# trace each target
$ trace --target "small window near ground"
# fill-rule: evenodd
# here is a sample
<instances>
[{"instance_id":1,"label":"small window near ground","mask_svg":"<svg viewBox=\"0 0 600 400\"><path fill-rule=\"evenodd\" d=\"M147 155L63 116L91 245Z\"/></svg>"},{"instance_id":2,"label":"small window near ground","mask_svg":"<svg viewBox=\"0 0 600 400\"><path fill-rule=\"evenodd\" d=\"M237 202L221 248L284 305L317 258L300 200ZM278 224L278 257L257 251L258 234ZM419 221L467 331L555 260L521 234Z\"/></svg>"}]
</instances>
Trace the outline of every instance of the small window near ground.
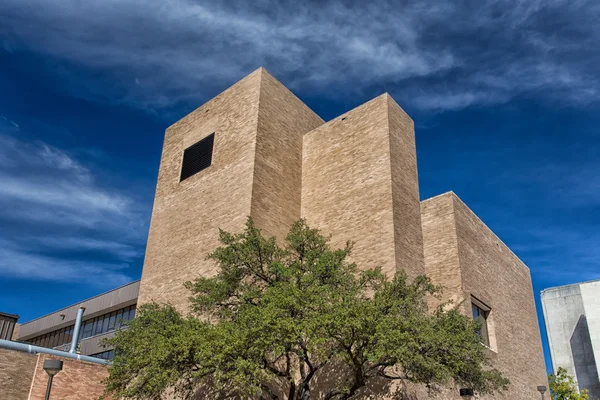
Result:
<instances>
[{"instance_id":1,"label":"small window near ground","mask_svg":"<svg viewBox=\"0 0 600 400\"><path fill-rule=\"evenodd\" d=\"M214 133L213 133L188 148L184 150L181 172L180 181L184 180L209 167L212 162L212 156L214 140Z\"/></svg>"}]
</instances>

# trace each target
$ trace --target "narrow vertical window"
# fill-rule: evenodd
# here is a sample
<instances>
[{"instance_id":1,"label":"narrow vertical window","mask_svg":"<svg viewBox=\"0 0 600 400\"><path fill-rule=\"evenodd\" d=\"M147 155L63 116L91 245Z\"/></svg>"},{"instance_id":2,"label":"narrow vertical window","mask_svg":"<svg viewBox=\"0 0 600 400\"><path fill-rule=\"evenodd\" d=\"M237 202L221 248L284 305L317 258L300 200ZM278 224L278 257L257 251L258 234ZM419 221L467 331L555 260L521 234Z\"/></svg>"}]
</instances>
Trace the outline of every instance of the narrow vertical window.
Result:
<instances>
[{"instance_id":1,"label":"narrow vertical window","mask_svg":"<svg viewBox=\"0 0 600 400\"><path fill-rule=\"evenodd\" d=\"M477 304L472 301L472 316L475 321L479 322L480 326L478 332L481 339L482 343L489 347L490 345L489 335L488 320L490 309L486 309L481 305Z\"/></svg>"},{"instance_id":2,"label":"narrow vertical window","mask_svg":"<svg viewBox=\"0 0 600 400\"><path fill-rule=\"evenodd\" d=\"M180 179L182 181L207 168L211 165L214 140L214 133L213 133L191 146L184 150Z\"/></svg>"},{"instance_id":3,"label":"narrow vertical window","mask_svg":"<svg viewBox=\"0 0 600 400\"><path fill-rule=\"evenodd\" d=\"M110 320L109 324L108 329L109 330L111 331L115 329L116 321L116 312L112 312L110 315Z\"/></svg>"}]
</instances>

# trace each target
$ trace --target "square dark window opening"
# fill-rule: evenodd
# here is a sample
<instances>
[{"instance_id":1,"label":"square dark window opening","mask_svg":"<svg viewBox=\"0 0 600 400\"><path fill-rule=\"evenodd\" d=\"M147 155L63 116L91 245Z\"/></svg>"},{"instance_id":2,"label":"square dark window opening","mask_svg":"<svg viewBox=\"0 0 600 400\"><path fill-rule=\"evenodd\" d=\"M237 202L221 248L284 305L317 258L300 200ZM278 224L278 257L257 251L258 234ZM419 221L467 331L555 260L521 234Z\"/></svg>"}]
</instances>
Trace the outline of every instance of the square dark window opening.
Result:
<instances>
[{"instance_id":1,"label":"square dark window opening","mask_svg":"<svg viewBox=\"0 0 600 400\"><path fill-rule=\"evenodd\" d=\"M211 166L212 160L212 156L214 141L214 133L211 134L198 142L184 150L183 157L180 179L180 182Z\"/></svg>"}]
</instances>

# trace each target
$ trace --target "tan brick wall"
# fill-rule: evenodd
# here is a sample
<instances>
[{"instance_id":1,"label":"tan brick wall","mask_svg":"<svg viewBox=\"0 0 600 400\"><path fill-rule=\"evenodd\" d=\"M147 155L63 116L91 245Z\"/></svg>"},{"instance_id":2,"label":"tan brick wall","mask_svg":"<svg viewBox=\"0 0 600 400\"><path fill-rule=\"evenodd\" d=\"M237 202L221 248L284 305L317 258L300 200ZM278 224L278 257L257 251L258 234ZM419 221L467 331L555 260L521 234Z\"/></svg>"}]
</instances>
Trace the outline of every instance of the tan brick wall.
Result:
<instances>
[{"instance_id":1,"label":"tan brick wall","mask_svg":"<svg viewBox=\"0 0 600 400\"><path fill-rule=\"evenodd\" d=\"M32 354L10 350L0 349L0 399L5 400L26 400L28 397L32 379L36 365L37 356Z\"/></svg>"},{"instance_id":2,"label":"tan brick wall","mask_svg":"<svg viewBox=\"0 0 600 400\"><path fill-rule=\"evenodd\" d=\"M167 129L165 137L138 304L150 301L170 302L182 310L186 310L188 294L182 286L185 281L214 274L216 266L204 258L218 245L218 227L238 233L250 214L266 234L282 238L291 223L301 216L307 218L309 224L331 234L333 246L343 246L347 239L355 242L352 260L365 268L381 266L388 277L401 268L413 276L427 272L435 282L446 286L445 297L461 303L462 310L469 315L471 294L492 307L496 352L490 352L496 365L513 381L511 392L504 398L535 398L535 387L545 381L544 365L528 268L451 192L420 203L419 196L413 121L386 93L329 122L325 123L286 88L263 69L259 69ZM183 149L214 132L213 165L183 182L179 182Z\"/></svg>"},{"instance_id":3,"label":"tan brick wall","mask_svg":"<svg viewBox=\"0 0 600 400\"><path fill-rule=\"evenodd\" d=\"M464 301L462 309L469 316L471 312L471 295L491 308L489 323L493 351L489 352L493 365L504 373L511 381L510 391L504 395L491 397L495 399L534 399L540 396L535 387L546 384L545 367L529 269L504 244L453 192L423 201L423 224L426 271L434 280L447 286L446 298L457 298Z\"/></svg>"},{"instance_id":4,"label":"tan brick wall","mask_svg":"<svg viewBox=\"0 0 600 400\"><path fill-rule=\"evenodd\" d=\"M322 229L325 234L332 234L332 245L342 247L347 239L355 242L352 260L358 263L359 267L370 268L380 265L388 276L392 276L398 268L403 268L412 274L423 273L423 263L420 220L420 210L417 185L416 162L412 121L385 93L320 127L304 136L302 180L302 214L310 225Z\"/></svg>"},{"instance_id":5,"label":"tan brick wall","mask_svg":"<svg viewBox=\"0 0 600 400\"><path fill-rule=\"evenodd\" d=\"M237 83L167 129L165 137L138 303L142 304L149 301L170 302L181 310L187 310L189 293L183 287L184 282L200 276L209 276L215 273L215 264L205 257L218 246L218 228L239 233L248 216L252 216L266 234L282 237L292 223L300 217L300 198L302 135L323 121L281 84L261 68ZM212 166L179 183L182 154L185 149L215 131Z\"/></svg>"},{"instance_id":6,"label":"tan brick wall","mask_svg":"<svg viewBox=\"0 0 600 400\"><path fill-rule=\"evenodd\" d=\"M284 86L267 72L263 72L260 93L256 151L251 214L256 224L263 230L263 234L270 236L285 237L291 225L300 218L302 166L302 150L303 134L323 124L323 120L310 109Z\"/></svg>"},{"instance_id":7,"label":"tan brick wall","mask_svg":"<svg viewBox=\"0 0 600 400\"><path fill-rule=\"evenodd\" d=\"M458 253L458 247L454 214L454 204L452 196L443 195L421 202L424 251L426 273L435 284L444 286L444 295L441 301L431 298L431 305L435 307L442 301L452 300L454 304L458 304L463 300L462 279Z\"/></svg>"},{"instance_id":8,"label":"tan brick wall","mask_svg":"<svg viewBox=\"0 0 600 400\"><path fill-rule=\"evenodd\" d=\"M43 361L50 358L63 360L63 370L54 377L52 386L50 400L96 400L104 393L104 386L102 382L108 375L108 370L106 366L51 356L44 354L39 354L39 358L36 365L29 400L43 400L45 395L48 381L48 376L43 369Z\"/></svg>"},{"instance_id":9,"label":"tan brick wall","mask_svg":"<svg viewBox=\"0 0 600 400\"><path fill-rule=\"evenodd\" d=\"M413 121L390 96L386 95L388 103L389 144L390 152L391 173L395 242L395 252L396 268L405 270L412 276L425 274L421 220L420 201L418 181L415 138Z\"/></svg>"},{"instance_id":10,"label":"tan brick wall","mask_svg":"<svg viewBox=\"0 0 600 400\"><path fill-rule=\"evenodd\" d=\"M242 230L246 217L250 214L256 133L261 72L255 72L169 127L166 131L139 295L138 305L153 300L157 302L170 302L181 310L187 310L189 293L183 286L184 282L202 275L207 276L214 274L214 264L206 260L206 255L218 246L218 227L235 232ZM180 183L181 160L184 149L215 132L212 166Z\"/></svg>"}]
</instances>

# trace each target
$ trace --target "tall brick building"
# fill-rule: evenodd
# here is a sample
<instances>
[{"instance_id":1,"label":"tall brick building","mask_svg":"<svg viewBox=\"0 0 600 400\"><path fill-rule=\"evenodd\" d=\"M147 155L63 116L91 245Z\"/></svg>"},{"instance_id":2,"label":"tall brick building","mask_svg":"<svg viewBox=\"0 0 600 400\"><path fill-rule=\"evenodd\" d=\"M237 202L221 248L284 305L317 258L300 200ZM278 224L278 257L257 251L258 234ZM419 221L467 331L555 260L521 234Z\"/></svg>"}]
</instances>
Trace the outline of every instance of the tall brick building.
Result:
<instances>
[{"instance_id":1,"label":"tall brick building","mask_svg":"<svg viewBox=\"0 0 600 400\"><path fill-rule=\"evenodd\" d=\"M413 276L426 273L437 283L446 286L445 296L454 300L465 313L483 322L482 338L493 362L512 382L510 392L494 398L534 399L539 397L536 387L546 383L545 368L529 270L453 192L420 202L413 121L388 94L384 94L328 122L324 121L264 69L260 68L168 128L166 132L138 302L169 302L186 311L188 294L181 284L200 275L210 276L215 273L215 264L204 257L218 245L218 228L236 232L241 231L247 216L251 216L264 233L281 239L294 221L305 217L309 224L332 236L333 246L340 246L348 240L355 241L353 260L363 269L380 265L388 276L401 269Z\"/></svg>"},{"instance_id":2,"label":"tall brick building","mask_svg":"<svg viewBox=\"0 0 600 400\"><path fill-rule=\"evenodd\" d=\"M332 235L333 246L342 246L348 239L355 242L352 258L360 268L380 267L389 276L402 269L412 276L427 273L434 282L445 286L444 300L452 299L464 313L482 321L482 340L494 365L511 380L510 392L485 399L535 399L539 397L536 387L546 383L545 368L529 270L455 194L451 192L420 202L413 121L387 93L382 95L328 122L323 120L264 69L260 68L171 126L166 131L142 276L137 294L137 282L120 292L105 294L102 301L90 299L88 320L93 334L81 346L93 354L97 337L113 334L112 315L127 307L154 301L161 303L168 302L185 312L189 294L182 284L201 275L210 276L216 273L214 263L205 256L218 246L218 228L238 233L242 230L247 217L251 216L264 234L282 239L294 221L304 217L311 226ZM68 330L78 304L23 325L15 338L36 343L59 343ZM453 391L437 398L451 399L459 398Z\"/></svg>"}]
</instances>

